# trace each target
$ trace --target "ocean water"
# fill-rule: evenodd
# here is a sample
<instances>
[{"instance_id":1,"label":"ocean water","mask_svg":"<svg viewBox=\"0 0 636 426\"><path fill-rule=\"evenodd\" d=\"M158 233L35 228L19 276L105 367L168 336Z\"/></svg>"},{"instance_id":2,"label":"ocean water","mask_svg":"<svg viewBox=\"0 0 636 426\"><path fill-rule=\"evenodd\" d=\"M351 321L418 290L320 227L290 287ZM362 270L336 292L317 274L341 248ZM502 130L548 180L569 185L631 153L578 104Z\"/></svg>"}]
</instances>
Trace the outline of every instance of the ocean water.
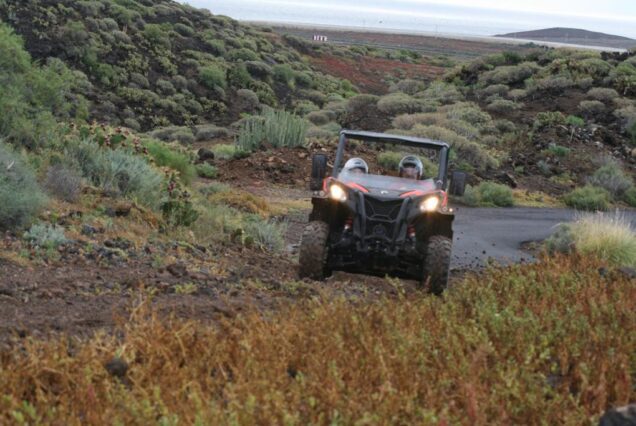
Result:
<instances>
[{"instance_id":1,"label":"ocean water","mask_svg":"<svg viewBox=\"0 0 636 426\"><path fill-rule=\"evenodd\" d=\"M407 0L395 0L390 2L382 0L360 0L340 1L334 0L312 1L277 0L187 0L192 6L209 8L213 13L226 15L239 20L325 25L388 30L413 31L418 32L472 36L486 36L551 27L575 27L630 36L636 36L636 25L631 21L619 21L589 17L576 17L535 12L506 11L475 7Z\"/></svg>"}]
</instances>

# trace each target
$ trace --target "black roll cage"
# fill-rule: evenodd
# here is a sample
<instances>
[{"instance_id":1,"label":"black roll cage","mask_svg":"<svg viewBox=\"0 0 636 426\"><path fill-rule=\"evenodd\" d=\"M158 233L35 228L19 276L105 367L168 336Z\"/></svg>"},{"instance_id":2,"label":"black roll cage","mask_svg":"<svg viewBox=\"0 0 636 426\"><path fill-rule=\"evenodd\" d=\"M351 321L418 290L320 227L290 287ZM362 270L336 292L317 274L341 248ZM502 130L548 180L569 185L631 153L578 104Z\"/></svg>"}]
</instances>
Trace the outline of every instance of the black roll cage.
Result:
<instances>
[{"instance_id":1,"label":"black roll cage","mask_svg":"<svg viewBox=\"0 0 636 426\"><path fill-rule=\"evenodd\" d=\"M334 164L332 176L337 179L342 169L342 163L347 142L349 139L358 140L365 142L390 144L435 150L439 153L439 173L436 182L440 190L446 187L448 178L447 174L449 158L450 147L447 143L430 139L363 131L342 130L340 133L339 142L336 157Z\"/></svg>"}]
</instances>

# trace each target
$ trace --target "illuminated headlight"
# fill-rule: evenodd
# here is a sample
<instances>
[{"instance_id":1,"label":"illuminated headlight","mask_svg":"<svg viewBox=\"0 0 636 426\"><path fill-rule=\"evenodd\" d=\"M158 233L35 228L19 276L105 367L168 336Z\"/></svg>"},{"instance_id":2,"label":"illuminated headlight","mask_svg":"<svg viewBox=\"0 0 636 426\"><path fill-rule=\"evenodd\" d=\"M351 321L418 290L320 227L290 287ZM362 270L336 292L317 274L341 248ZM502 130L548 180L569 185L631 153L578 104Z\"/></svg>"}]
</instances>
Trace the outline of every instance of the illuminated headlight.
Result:
<instances>
[{"instance_id":1,"label":"illuminated headlight","mask_svg":"<svg viewBox=\"0 0 636 426\"><path fill-rule=\"evenodd\" d=\"M435 196L431 196L423 201L420 205L420 210L423 212L433 212L437 210L439 206L440 202L439 198Z\"/></svg>"},{"instance_id":2,"label":"illuminated headlight","mask_svg":"<svg viewBox=\"0 0 636 426\"><path fill-rule=\"evenodd\" d=\"M329 194L330 198L334 200L343 202L347 200L347 195L345 191L341 186L335 184L330 186L329 190Z\"/></svg>"}]
</instances>

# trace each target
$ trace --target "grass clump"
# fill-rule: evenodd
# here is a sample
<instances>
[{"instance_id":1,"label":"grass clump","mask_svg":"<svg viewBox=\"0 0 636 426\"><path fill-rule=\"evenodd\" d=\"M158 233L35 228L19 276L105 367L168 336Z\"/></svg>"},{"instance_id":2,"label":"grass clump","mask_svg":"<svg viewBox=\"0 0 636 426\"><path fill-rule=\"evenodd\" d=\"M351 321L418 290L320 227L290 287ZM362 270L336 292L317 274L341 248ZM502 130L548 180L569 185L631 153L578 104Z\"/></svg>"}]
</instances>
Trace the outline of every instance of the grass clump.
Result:
<instances>
[{"instance_id":1,"label":"grass clump","mask_svg":"<svg viewBox=\"0 0 636 426\"><path fill-rule=\"evenodd\" d=\"M245 120L236 141L237 146L244 151L252 151L260 147L265 143L273 147L298 147L306 145L306 134L309 126L307 121L302 118L282 110L277 111L270 109L260 116Z\"/></svg>"},{"instance_id":2,"label":"grass clump","mask_svg":"<svg viewBox=\"0 0 636 426\"><path fill-rule=\"evenodd\" d=\"M563 252L574 251L587 256L593 256L611 265L620 267L625 266L636 267L636 235L629 220L618 212L613 214L603 213L580 215L572 224L561 225L560 229L547 241L549 250Z\"/></svg>"},{"instance_id":3,"label":"grass clump","mask_svg":"<svg viewBox=\"0 0 636 426\"><path fill-rule=\"evenodd\" d=\"M610 193L605 189L589 185L583 187L574 189L572 192L564 196L563 200L567 206L580 210L595 211L604 211L609 209L610 203Z\"/></svg>"},{"instance_id":4,"label":"grass clump","mask_svg":"<svg viewBox=\"0 0 636 426\"><path fill-rule=\"evenodd\" d=\"M477 187L467 186L465 194L460 199L460 201L470 206L491 207L512 207L514 203L513 191L508 186L491 182L482 182Z\"/></svg>"},{"instance_id":5,"label":"grass clump","mask_svg":"<svg viewBox=\"0 0 636 426\"><path fill-rule=\"evenodd\" d=\"M46 199L37 182L33 172L16 152L0 140L0 230L8 230L21 228L29 224L45 205Z\"/></svg>"},{"instance_id":6,"label":"grass clump","mask_svg":"<svg viewBox=\"0 0 636 426\"><path fill-rule=\"evenodd\" d=\"M634 362L636 317L633 312L636 290L631 280L618 276L608 285L601 283L598 270L604 264L593 258L554 256L532 264L490 269L483 274L471 275L442 299L427 297L385 299L378 303L352 303L335 297L288 305L267 314L249 311L221 321L221 325L167 318L140 306L117 334L101 333L75 342L65 337L44 341L31 338L6 350L0 361L0 381L5 386L0 422L13 424L16 417L46 419L42 423L75 424L90 420L96 424L197 424L276 424L289 417L299 424L401 423L406 424L589 424L609 406L621 406L635 398L634 379L628 369ZM104 365L116 356L128 364L124 385L106 372ZM596 365L626 366L622 368L591 368ZM35 379L38 384L37 392L32 392Z\"/></svg>"}]
</instances>

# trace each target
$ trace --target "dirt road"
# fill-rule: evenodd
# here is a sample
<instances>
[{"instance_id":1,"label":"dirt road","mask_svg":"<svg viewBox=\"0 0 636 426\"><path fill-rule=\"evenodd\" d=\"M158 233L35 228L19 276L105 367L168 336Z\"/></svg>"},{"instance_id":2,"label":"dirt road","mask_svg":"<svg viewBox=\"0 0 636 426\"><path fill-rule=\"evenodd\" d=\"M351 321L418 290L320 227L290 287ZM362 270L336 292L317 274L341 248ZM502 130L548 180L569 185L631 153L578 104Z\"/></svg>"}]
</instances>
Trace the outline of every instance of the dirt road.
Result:
<instances>
[{"instance_id":1,"label":"dirt road","mask_svg":"<svg viewBox=\"0 0 636 426\"><path fill-rule=\"evenodd\" d=\"M558 224L571 221L577 213L569 209L521 208L500 209L494 208L460 208L456 210L457 217L454 224L455 236L452 264L452 269L467 269L485 265L490 258L501 263L528 261L532 259L532 255L521 248L525 243L543 240L553 233ZM631 220L632 224L636 226L636 211L624 212L625 217Z\"/></svg>"}]
</instances>

